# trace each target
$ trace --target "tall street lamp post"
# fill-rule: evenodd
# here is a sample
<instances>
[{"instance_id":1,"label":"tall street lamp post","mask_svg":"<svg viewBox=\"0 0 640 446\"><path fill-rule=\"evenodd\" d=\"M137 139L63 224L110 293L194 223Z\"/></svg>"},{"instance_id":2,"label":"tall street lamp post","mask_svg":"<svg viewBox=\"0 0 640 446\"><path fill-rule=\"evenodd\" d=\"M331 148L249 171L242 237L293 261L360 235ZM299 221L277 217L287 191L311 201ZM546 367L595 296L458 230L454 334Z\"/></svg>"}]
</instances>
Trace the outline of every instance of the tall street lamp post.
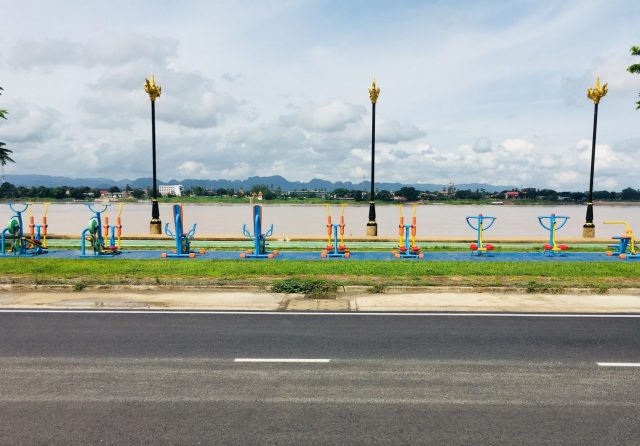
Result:
<instances>
[{"instance_id":1,"label":"tall street lamp post","mask_svg":"<svg viewBox=\"0 0 640 446\"><path fill-rule=\"evenodd\" d=\"M374 184L375 164L375 117L376 103L381 89L377 86L374 78L371 87L368 89L372 106L372 122L371 165L371 181L370 202L369 215L366 232L367 236L377 236L377 229L375 205L375 188Z\"/></svg>"},{"instance_id":2,"label":"tall street lamp post","mask_svg":"<svg viewBox=\"0 0 640 446\"><path fill-rule=\"evenodd\" d=\"M150 79L145 79L145 83L144 87L146 92L149 96L151 103L152 140L152 160L153 182L152 213L152 217L150 223L150 234L162 234L162 228L159 212L159 208L157 200L157 187L156 164L156 145L155 122L155 101L161 94L161 87L155 83L153 74Z\"/></svg>"},{"instance_id":3,"label":"tall street lamp post","mask_svg":"<svg viewBox=\"0 0 640 446\"><path fill-rule=\"evenodd\" d=\"M594 102L594 117L592 143L592 148L590 174L590 182L585 224L583 226L583 238L595 238L595 225L593 222L593 191L594 169L595 160L596 140L598 109L599 101L606 95L608 90L608 85L606 82L601 88L599 77L598 77L594 88L589 88L587 92L588 98Z\"/></svg>"}]
</instances>

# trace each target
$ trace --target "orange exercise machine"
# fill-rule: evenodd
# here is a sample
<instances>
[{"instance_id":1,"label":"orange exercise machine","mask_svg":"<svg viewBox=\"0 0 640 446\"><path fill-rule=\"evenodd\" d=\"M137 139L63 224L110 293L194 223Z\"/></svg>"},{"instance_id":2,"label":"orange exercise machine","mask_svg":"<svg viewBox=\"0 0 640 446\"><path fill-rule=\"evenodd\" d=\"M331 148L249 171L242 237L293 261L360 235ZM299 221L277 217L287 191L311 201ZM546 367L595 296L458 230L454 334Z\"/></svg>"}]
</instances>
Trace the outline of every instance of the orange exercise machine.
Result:
<instances>
[{"instance_id":1,"label":"orange exercise machine","mask_svg":"<svg viewBox=\"0 0 640 446\"><path fill-rule=\"evenodd\" d=\"M404 224L403 206L399 205L400 210L399 237L398 250L393 252L394 258L424 258L424 254L420 252L420 248L416 244L417 222L417 205L413 205L413 215L411 224Z\"/></svg>"},{"instance_id":2,"label":"orange exercise machine","mask_svg":"<svg viewBox=\"0 0 640 446\"><path fill-rule=\"evenodd\" d=\"M327 211L327 235L328 239L326 247L321 254L321 258L333 257L350 258L350 251L346 247L344 242L345 222L344 218L345 204L341 204L340 223L338 224L333 224L330 209L330 205L326 203Z\"/></svg>"}]
</instances>

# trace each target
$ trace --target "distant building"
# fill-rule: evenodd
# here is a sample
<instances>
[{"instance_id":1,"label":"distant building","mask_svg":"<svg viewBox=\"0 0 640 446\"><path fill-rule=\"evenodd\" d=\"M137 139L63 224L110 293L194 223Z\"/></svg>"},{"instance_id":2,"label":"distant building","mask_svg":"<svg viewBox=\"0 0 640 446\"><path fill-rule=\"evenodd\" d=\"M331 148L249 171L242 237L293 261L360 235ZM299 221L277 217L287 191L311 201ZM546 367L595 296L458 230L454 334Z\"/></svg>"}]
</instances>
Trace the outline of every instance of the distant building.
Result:
<instances>
[{"instance_id":1,"label":"distant building","mask_svg":"<svg viewBox=\"0 0 640 446\"><path fill-rule=\"evenodd\" d=\"M507 191L509 192L505 192L504 197L506 199L518 199L520 196L520 192L518 191Z\"/></svg>"},{"instance_id":2,"label":"distant building","mask_svg":"<svg viewBox=\"0 0 640 446\"><path fill-rule=\"evenodd\" d=\"M450 182L448 186L443 188L441 192L442 194L443 195L448 197L451 196L455 196L457 189L455 186L454 182Z\"/></svg>"},{"instance_id":3,"label":"distant building","mask_svg":"<svg viewBox=\"0 0 640 446\"><path fill-rule=\"evenodd\" d=\"M162 185L158 186L158 191L161 196L178 196L176 197L182 196L184 190L183 185L179 184L177 185Z\"/></svg>"},{"instance_id":4,"label":"distant building","mask_svg":"<svg viewBox=\"0 0 640 446\"><path fill-rule=\"evenodd\" d=\"M300 190L292 190L287 192L288 197L309 198L325 198L329 195L326 189L304 189Z\"/></svg>"}]
</instances>

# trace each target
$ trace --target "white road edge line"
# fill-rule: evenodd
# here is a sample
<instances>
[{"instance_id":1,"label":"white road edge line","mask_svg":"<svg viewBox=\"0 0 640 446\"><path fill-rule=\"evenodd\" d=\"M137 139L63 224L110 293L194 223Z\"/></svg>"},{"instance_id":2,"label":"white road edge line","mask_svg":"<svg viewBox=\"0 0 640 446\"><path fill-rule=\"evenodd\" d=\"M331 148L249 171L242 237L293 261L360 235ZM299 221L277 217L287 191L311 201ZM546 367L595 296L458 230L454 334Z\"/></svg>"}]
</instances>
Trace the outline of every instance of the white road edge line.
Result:
<instances>
[{"instance_id":1,"label":"white road edge line","mask_svg":"<svg viewBox=\"0 0 640 446\"><path fill-rule=\"evenodd\" d=\"M250 363L328 363L332 360L328 359L313 359L291 358L235 358L233 362Z\"/></svg>"},{"instance_id":2,"label":"white road edge line","mask_svg":"<svg viewBox=\"0 0 640 446\"><path fill-rule=\"evenodd\" d=\"M598 362L597 365L601 367L640 367L640 363L620 363L602 362Z\"/></svg>"},{"instance_id":3,"label":"white road edge line","mask_svg":"<svg viewBox=\"0 0 640 446\"><path fill-rule=\"evenodd\" d=\"M201 310L96 310L48 309L0 309L0 313L11 313L74 314L133 314L137 315L152 314L179 315L212 315L216 314L227 315L263 315L267 316L276 315L282 315L295 316L299 315L310 316L336 316L340 317L351 316L388 316L427 317L529 317L552 318L640 318L640 314L622 314L618 313L610 314L606 313L594 314L570 313L495 313L487 312L483 313L429 312L370 312L366 311L350 312L326 312L304 311L269 311Z\"/></svg>"}]
</instances>

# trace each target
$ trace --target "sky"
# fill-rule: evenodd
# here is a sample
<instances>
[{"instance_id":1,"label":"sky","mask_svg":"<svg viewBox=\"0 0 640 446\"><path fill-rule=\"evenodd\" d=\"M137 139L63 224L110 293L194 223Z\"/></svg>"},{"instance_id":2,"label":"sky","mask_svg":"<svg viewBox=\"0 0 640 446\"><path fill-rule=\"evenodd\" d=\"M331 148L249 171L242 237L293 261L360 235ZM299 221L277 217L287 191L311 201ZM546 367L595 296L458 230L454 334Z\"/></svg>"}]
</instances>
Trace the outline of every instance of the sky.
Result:
<instances>
[{"instance_id":1,"label":"sky","mask_svg":"<svg viewBox=\"0 0 640 446\"><path fill-rule=\"evenodd\" d=\"M638 1L520 1L498 2L460 1L186 1L0 0L0 86L4 87L0 108L9 109L8 120L0 122L0 140L13 150L16 163L5 167L5 174L39 174L120 179L151 176L151 135L150 102L142 85L152 73L163 94L156 102L158 173L159 179L244 179L250 176L281 175L290 180L369 181L371 150L371 104L367 90L374 77L382 90L376 106L376 181L412 183L483 183L569 190L588 189L594 105L585 95L598 76L610 86L599 107L595 189L640 188L640 111L634 110L640 88L640 76L628 74L625 67L640 61L630 55L629 47L640 44Z\"/></svg>"}]
</instances>

